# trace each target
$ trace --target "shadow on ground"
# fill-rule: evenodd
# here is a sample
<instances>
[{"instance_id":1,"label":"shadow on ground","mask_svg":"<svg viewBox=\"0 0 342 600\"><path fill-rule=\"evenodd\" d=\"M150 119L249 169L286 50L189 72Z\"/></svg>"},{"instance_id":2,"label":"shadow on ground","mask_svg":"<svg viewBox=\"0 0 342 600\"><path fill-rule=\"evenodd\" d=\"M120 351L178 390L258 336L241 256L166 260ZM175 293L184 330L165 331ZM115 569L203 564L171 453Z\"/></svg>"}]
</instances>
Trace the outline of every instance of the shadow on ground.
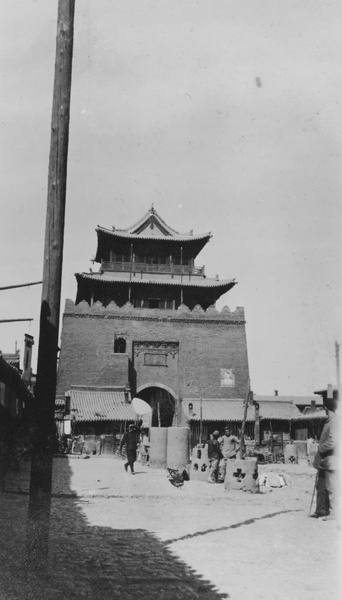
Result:
<instances>
[{"instance_id":1,"label":"shadow on ground","mask_svg":"<svg viewBox=\"0 0 342 600\"><path fill-rule=\"evenodd\" d=\"M82 598L96 600L114 599L127 600L165 600L185 599L214 600L230 597L225 594L219 594L211 583L203 580L184 563L175 556L157 537L142 529L128 530L89 526L81 511L82 500L71 496L52 498L48 562L42 571L36 572L27 569L25 548L28 505L28 493L6 492L0 496L1 543L0 548L0 598L4 600L52 600L56 599L77 600ZM69 483L71 473L69 468Z\"/></svg>"}]
</instances>

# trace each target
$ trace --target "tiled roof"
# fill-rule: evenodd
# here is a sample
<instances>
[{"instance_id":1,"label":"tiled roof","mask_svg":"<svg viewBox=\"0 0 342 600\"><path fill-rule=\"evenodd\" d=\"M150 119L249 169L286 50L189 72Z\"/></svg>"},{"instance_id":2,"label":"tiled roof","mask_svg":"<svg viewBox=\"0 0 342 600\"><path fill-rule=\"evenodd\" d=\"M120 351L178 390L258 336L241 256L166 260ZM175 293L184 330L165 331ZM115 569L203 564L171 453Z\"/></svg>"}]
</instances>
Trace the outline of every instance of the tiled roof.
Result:
<instances>
[{"instance_id":1,"label":"tiled roof","mask_svg":"<svg viewBox=\"0 0 342 600\"><path fill-rule=\"evenodd\" d=\"M265 401L256 399L261 397L254 396L254 400L259 403L260 418L264 419L285 420L292 419L297 417L301 415L301 413L297 407L290 401L290 402L275 400L267 400Z\"/></svg>"},{"instance_id":2,"label":"tiled roof","mask_svg":"<svg viewBox=\"0 0 342 600\"><path fill-rule=\"evenodd\" d=\"M202 399L202 421L242 421L244 414L244 399ZM201 401L197 398L184 398L182 403L184 412L187 418L192 421L200 421L200 407ZM247 412L247 421L254 421L254 408L249 406ZM192 415L189 412L189 403L192 403L193 407Z\"/></svg>"},{"instance_id":3,"label":"tiled roof","mask_svg":"<svg viewBox=\"0 0 342 600\"><path fill-rule=\"evenodd\" d=\"M162 232L166 235L179 235L188 236L192 235L192 232L181 234L169 226L161 217L157 212L152 203L151 208L147 212L139 221L134 224L130 227L125 229L116 229L117 231L137 234L152 226L152 231L156 226Z\"/></svg>"},{"instance_id":4,"label":"tiled roof","mask_svg":"<svg viewBox=\"0 0 342 600\"><path fill-rule=\"evenodd\" d=\"M322 406L323 404L323 397L311 396L309 397L294 397L293 399L293 403L294 405L303 407L304 406L311 406L311 403L314 402L316 406Z\"/></svg>"},{"instance_id":5,"label":"tiled roof","mask_svg":"<svg viewBox=\"0 0 342 600\"><path fill-rule=\"evenodd\" d=\"M103 390L88 388L80 389L72 389L65 394L70 397L70 404L71 414L75 416L75 421L122 421L129 420L131 421L136 419L136 414L131 405L125 401L125 396L124 391L112 390Z\"/></svg>"},{"instance_id":6,"label":"tiled roof","mask_svg":"<svg viewBox=\"0 0 342 600\"><path fill-rule=\"evenodd\" d=\"M258 402L262 401L267 402L265 401L278 402L289 402L293 404L299 406L310 406L312 401L315 401L316 405L323 403L322 399L315 396L279 396L255 395L254 393L254 400Z\"/></svg>"},{"instance_id":7,"label":"tiled roof","mask_svg":"<svg viewBox=\"0 0 342 600\"><path fill-rule=\"evenodd\" d=\"M327 415L324 409L322 410L314 411L312 412L302 413L301 412L299 416L295 417L296 420L303 420L307 421L308 420L310 421L316 419L327 419Z\"/></svg>"},{"instance_id":8,"label":"tiled roof","mask_svg":"<svg viewBox=\"0 0 342 600\"><path fill-rule=\"evenodd\" d=\"M97 228L97 232L103 233L111 236L112 237L132 239L138 240L145 239L145 240L157 238L173 242L188 241L192 242L198 240L208 239L212 236L210 232L201 234L193 235L182 234L168 235L164 235L160 231L156 230L151 230L146 233L137 234L129 232L122 230L109 230L105 228L98 226Z\"/></svg>"},{"instance_id":9,"label":"tiled roof","mask_svg":"<svg viewBox=\"0 0 342 600\"><path fill-rule=\"evenodd\" d=\"M19 370L20 362L20 354L18 353L2 353L2 356L7 363Z\"/></svg>"},{"instance_id":10,"label":"tiled roof","mask_svg":"<svg viewBox=\"0 0 342 600\"><path fill-rule=\"evenodd\" d=\"M25 397L30 397L30 393L24 382L21 377L20 373L16 367L12 364L5 360L4 356L9 356L7 355L3 355L0 351L0 381L14 388L20 396Z\"/></svg>"},{"instance_id":11,"label":"tiled roof","mask_svg":"<svg viewBox=\"0 0 342 600\"><path fill-rule=\"evenodd\" d=\"M147 285L151 284L156 285L161 285L180 286L184 288L189 287L221 288L226 287L231 288L237 283L234 279L230 280L217 280L212 278L202 277L192 277L190 281L184 275L182 280L180 276L174 276L174 277L150 273L144 273L142 277L139 275L135 278L131 276L129 272L123 272L117 273L113 272L97 273L84 273L76 273L75 275L77 279L85 279L97 282L113 284L114 283L126 283L132 285Z\"/></svg>"}]
</instances>

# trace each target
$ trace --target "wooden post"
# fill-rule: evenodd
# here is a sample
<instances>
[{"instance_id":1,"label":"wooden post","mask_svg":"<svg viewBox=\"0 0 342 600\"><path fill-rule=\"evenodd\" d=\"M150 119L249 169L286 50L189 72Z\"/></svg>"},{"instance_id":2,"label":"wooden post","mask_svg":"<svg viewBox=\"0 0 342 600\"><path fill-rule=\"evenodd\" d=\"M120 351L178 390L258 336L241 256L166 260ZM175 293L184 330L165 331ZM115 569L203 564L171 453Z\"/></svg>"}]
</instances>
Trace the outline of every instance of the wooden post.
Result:
<instances>
[{"instance_id":1,"label":"wooden post","mask_svg":"<svg viewBox=\"0 0 342 600\"><path fill-rule=\"evenodd\" d=\"M255 426L254 435L255 443L258 447L259 446L261 441L260 434L260 408L258 403L254 403L255 407Z\"/></svg>"},{"instance_id":2,"label":"wooden post","mask_svg":"<svg viewBox=\"0 0 342 600\"><path fill-rule=\"evenodd\" d=\"M203 419L202 401L202 398L200 398L200 424L199 441L200 446L202 443L202 437Z\"/></svg>"},{"instance_id":3,"label":"wooden post","mask_svg":"<svg viewBox=\"0 0 342 600\"><path fill-rule=\"evenodd\" d=\"M251 393L250 388L250 380L248 380L248 383L247 390L244 402L244 412L242 422L240 439L240 443L239 456L241 460L243 457L243 452L245 448L245 428L247 416L248 406L250 398Z\"/></svg>"},{"instance_id":4,"label":"wooden post","mask_svg":"<svg viewBox=\"0 0 342 600\"><path fill-rule=\"evenodd\" d=\"M74 16L75 0L58 0L58 13L55 69L50 148L46 221L43 272L43 281L41 307L35 409L35 429L32 454L27 537L27 563L29 568L43 568L48 554L48 539L49 535L53 454L56 438L54 420L60 303L64 229L70 106Z\"/></svg>"},{"instance_id":5,"label":"wooden post","mask_svg":"<svg viewBox=\"0 0 342 600\"><path fill-rule=\"evenodd\" d=\"M181 257L180 261L181 265L180 264L181 268L181 304L183 304L183 286L182 288L183 281L183 247L181 247Z\"/></svg>"},{"instance_id":6,"label":"wooden post","mask_svg":"<svg viewBox=\"0 0 342 600\"><path fill-rule=\"evenodd\" d=\"M130 264L129 283L129 288L128 301L130 304L131 300L131 287L132 273L132 269L133 251L133 244L131 244L130 253Z\"/></svg>"}]
</instances>

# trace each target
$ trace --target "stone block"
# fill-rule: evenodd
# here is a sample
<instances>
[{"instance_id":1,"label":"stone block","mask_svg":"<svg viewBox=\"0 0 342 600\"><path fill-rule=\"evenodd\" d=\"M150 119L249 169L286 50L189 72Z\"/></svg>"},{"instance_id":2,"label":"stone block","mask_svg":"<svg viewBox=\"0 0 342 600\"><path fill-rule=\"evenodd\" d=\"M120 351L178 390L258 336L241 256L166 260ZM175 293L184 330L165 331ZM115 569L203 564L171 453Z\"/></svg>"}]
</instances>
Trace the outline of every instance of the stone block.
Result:
<instances>
[{"instance_id":1,"label":"stone block","mask_svg":"<svg viewBox=\"0 0 342 600\"><path fill-rule=\"evenodd\" d=\"M207 444L203 447L195 447L192 452L191 460L191 464L190 479L208 481L209 471L208 444Z\"/></svg>"},{"instance_id":2,"label":"stone block","mask_svg":"<svg viewBox=\"0 0 342 600\"><path fill-rule=\"evenodd\" d=\"M293 443L289 443L285 446L284 459L285 464L293 463L294 464L298 464L298 453L297 446Z\"/></svg>"},{"instance_id":3,"label":"stone block","mask_svg":"<svg viewBox=\"0 0 342 600\"><path fill-rule=\"evenodd\" d=\"M249 458L244 460L240 459L232 460L227 460L227 465L226 474L224 482L224 486L226 490L239 490L248 491L255 493L259 491L258 476L258 467L256 458Z\"/></svg>"}]
</instances>

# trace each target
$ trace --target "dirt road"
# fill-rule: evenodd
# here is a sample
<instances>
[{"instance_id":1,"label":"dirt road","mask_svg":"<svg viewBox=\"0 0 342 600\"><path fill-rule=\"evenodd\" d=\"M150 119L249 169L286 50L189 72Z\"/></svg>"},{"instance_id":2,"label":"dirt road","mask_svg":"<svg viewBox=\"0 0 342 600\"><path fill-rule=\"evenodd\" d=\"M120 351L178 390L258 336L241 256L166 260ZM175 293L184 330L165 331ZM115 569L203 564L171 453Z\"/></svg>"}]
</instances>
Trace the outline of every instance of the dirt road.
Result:
<instances>
[{"instance_id":1,"label":"dirt road","mask_svg":"<svg viewBox=\"0 0 342 600\"><path fill-rule=\"evenodd\" d=\"M308 517L315 475L315 470L305 465L268 466L258 471L284 469L291 479L290 486L260 494L237 491L227 492L222 485L211 485L203 481L187 481L181 490L174 488L167 479L165 471L153 470L137 465L135 477L125 472L121 460L92 457L87 460L81 458L55 459L54 468L52 539L65 533L69 540L69 563L72 568L75 552L81 556L80 541L83 535L88 555L74 566L74 573L79 569L81 597L96 598L96 578L82 586L83 561L93 560L92 568L103 574L105 564L106 579L118 584L120 566L122 575L132 594L123 595L120 586L116 588L121 598L140 598L139 589L146 598L216 598L278 600L317 600L327 596L333 600L341 597L341 585L338 568L340 538L335 521L325 522ZM20 482L17 477L7 481L8 498L19 487L22 493L27 489L28 475L22 472ZM64 564L65 550L62 542L53 545L52 553L55 564ZM122 545L123 553L119 552L113 567L113 548L118 549L130 536L135 549ZM88 536L91 531L97 541L93 548ZM159 581L159 590L147 592L153 588L152 581ZM69 577L66 564L63 577ZM206 587L196 587L201 580ZM185 568L182 576L178 565Z\"/></svg>"}]
</instances>

